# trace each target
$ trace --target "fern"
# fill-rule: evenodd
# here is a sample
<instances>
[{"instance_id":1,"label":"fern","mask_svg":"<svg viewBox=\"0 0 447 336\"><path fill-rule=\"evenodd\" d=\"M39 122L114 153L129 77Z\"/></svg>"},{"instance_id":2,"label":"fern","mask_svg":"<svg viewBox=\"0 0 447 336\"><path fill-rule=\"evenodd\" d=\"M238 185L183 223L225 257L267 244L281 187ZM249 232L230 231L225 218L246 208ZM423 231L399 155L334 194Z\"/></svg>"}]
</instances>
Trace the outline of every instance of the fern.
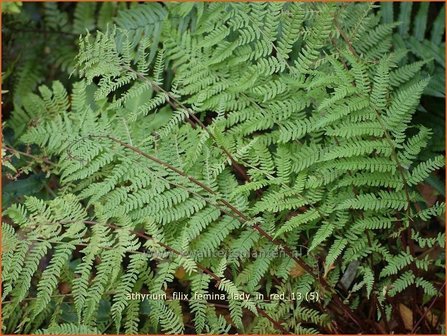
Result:
<instances>
[{"instance_id":1,"label":"fern","mask_svg":"<svg viewBox=\"0 0 447 336\"><path fill-rule=\"evenodd\" d=\"M407 12L402 12L403 26L388 18L384 24L370 4L304 3L152 3L124 5L106 4L77 4L73 24L53 5L47 5L49 27L81 34L72 86L59 81L36 88L30 84L6 125L16 133L18 145L31 147L53 163L49 171L60 183L51 199L29 198L5 210L3 265L4 331L48 333L313 333L332 332L348 320L355 332L366 333L377 327L364 325L364 302L372 302L371 312L376 320L398 314L398 302L407 298L409 290L435 297L438 286L443 260L436 264L433 255L418 256L418 250L441 245L445 237L426 228L445 212L444 202L426 204L417 187L445 165L444 155L422 157L434 132L414 121L417 106L431 80L424 71L428 61L408 61L403 50L393 45L393 32L408 33ZM423 36L424 6L415 23L417 37ZM179 289L190 297L185 302L169 297ZM132 294L151 295L159 299L132 299ZM341 298L337 288L344 288L349 295ZM206 296L223 294L224 300ZM62 283L69 286L69 296L63 289ZM301 300L287 300L293 293ZM28 125L38 115L39 123Z\"/></svg>"}]
</instances>

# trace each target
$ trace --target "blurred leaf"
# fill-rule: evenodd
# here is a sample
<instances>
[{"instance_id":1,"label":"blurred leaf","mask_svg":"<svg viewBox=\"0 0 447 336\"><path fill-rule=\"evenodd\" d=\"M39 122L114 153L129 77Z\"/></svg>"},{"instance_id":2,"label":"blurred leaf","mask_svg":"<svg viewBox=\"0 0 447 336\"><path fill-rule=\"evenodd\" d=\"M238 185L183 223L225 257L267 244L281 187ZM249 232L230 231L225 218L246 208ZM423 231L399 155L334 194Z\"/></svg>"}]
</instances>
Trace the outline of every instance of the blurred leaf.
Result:
<instances>
[{"instance_id":1,"label":"blurred leaf","mask_svg":"<svg viewBox=\"0 0 447 336\"><path fill-rule=\"evenodd\" d=\"M408 35L410 24L411 13L413 4L410 2L402 2L400 6L400 10L398 20L401 24L399 27L399 33L402 35Z\"/></svg>"},{"instance_id":2,"label":"blurred leaf","mask_svg":"<svg viewBox=\"0 0 447 336\"><path fill-rule=\"evenodd\" d=\"M22 3L20 2L3 2L1 7L2 9L2 14L19 14L21 11Z\"/></svg>"},{"instance_id":3,"label":"blurred leaf","mask_svg":"<svg viewBox=\"0 0 447 336\"><path fill-rule=\"evenodd\" d=\"M408 307L401 303L399 303L399 311L404 324L405 329L410 330L412 330L413 326L413 314L411 310Z\"/></svg>"},{"instance_id":4,"label":"blurred leaf","mask_svg":"<svg viewBox=\"0 0 447 336\"><path fill-rule=\"evenodd\" d=\"M440 11L437 17L434 21L432 28L431 35L431 40L434 44L439 45L442 43L444 34L445 32L445 4Z\"/></svg>"},{"instance_id":5,"label":"blurred leaf","mask_svg":"<svg viewBox=\"0 0 447 336\"><path fill-rule=\"evenodd\" d=\"M445 185L438 177L434 175L430 175L425 181L432 187L440 194L445 197Z\"/></svg>"},{"instance_id":6,"label":"blurred leaf","mask_svg":"<svg viewBox=\"0 0 447 336\"><path fill-rule=\"evenodd\" d=\"M428 9L430 4L428 2L422 3L421 1L419 8L419 9L414 19L414 29L413 33L414 37L420 41L424 40L427 24Z\"/></svg>"},{"instance_id":7,"label":"blurred leaf","mask_svg":"<svg viewBox=\"0 0 447 336\"><path fill-rule=\"evenodd\" d=\"M418 188L426 204L430 207L434 205L438 199L436 191L431 185L427 184L422 184L418 186Z\"/></svg>"},{"instance_id":8,"label":"blurred leaf","mask_svg":"<svg viewBox=\"0 0 447 336\"><path fill-rule=\"evenodd\" d=\"M61 317L60 317L62 321L71 323L75 323L78 322L78 319L76 311L74 307L74 305L69 304L64 302L64 303L61 304L61 311L62 309Z\"/></svg>"},{"instance_id":9,"label":"blurred leaf","mask_svg":"<svg viewBox=\"0 0 447 336\"><path fill-rule=\"evenodd\" d=\"M381 8L382 18L383 23L387 24L395 22L394 21L394 13L393 9L394 3L392 2L386 2L381 4Z\"/></svg>"},{"instance_id":10,"label":"blurred leaf","mask_svg":"<svg viewBox=\"0 0 447 336\"><path fill-rule=\"evenodd\" d=\"M2 197L2 207L5 208L7 207L17 200L17 198L38 193L43 187L42 180L43 182L45 174L39 173L20 180L14 181L7 183L3 186Z\"/></svg>"}]
</instances>

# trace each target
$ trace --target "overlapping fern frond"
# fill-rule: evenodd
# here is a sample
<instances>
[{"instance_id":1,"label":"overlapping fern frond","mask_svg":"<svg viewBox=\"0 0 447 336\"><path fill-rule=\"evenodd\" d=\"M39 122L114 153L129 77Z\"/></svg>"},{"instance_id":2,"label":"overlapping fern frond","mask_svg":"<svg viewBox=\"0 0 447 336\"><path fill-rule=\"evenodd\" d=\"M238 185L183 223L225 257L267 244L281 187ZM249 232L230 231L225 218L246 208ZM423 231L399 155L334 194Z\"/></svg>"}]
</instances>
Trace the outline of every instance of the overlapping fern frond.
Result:
<instances>
[{"instance_id":1,"label":"overlapping fern frond","mask_svg":"<svg viewBox=\"0 0 447 336\"><path fill-rule=\"evenodd\" d=\"M302 3L186 3L178 4L138 4L119 12L114 25L81 36L76 61L80 80L68 89L58 82L25 99L22 108L16 110L10 126L23 134L19 141L37 146L56 163L54 171L61 179L57 197L49 202L29 197L24 204L10 207L5 214L12 222L3 225L4 248L4 327L7 332L67 333L71 332L182 333L193 327L196 333L225 333L231 330L247 333L316 333L333 331L331 322L346 319L323 311L337 297L340 284L350 293L341 304L345 310L362 314L358 298L375 296L378 319L382 310L394 309L391 300L412 286L428 299L436 295L436 289L428 279L429 267L443 268L442 262L417 257L414 247L442 245L445 236L425 237L422 229L431 218L443 215L444 204L426 205L415 187L446 162L443 156L418 160L431 135L429 128L412 124L412 118L430 79L421 71L422 63L403 64L403 49L392 47L392 35L398 24L381 23L368 4ZM183 302L172 300L130 300L130 293L165 294L180 283L193 294L225 293L228 314L224 317L214 301L201 298ZM270 294L305 295L311 292L319 293L319 305L306 298L292 302L269 300ZM61 281L71 287L72 297L58 301ZM387 241L404 230L412 240L389 245ZM23 121L39 112L40 123L23 129ZM69 304L73 321L55 315ZM35 322L50 316L60 323L44 325ZM41 275L38 271L42 259L49 263ZM349 283L344 278L348 268L354 275ZM250 294L250 300L233 299L242 294ZM89 8L80 8L76 15L85 16ZM19 315L34 317L18 322Z\"/></svg>"}]
</instances>

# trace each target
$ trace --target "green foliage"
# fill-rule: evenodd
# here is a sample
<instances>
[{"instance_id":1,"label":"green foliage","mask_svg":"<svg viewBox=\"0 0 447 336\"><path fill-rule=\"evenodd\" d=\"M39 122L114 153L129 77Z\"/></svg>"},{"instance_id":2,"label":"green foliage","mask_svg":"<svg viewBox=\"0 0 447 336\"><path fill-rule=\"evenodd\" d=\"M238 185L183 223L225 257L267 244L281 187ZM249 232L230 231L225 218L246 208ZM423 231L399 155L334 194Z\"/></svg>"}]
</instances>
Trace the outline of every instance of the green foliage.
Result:
<instances>
[{"instance_id":1,"label":"green foliage","mask_svg":"<svg viewBox=\"0 0 447 336\"><path fill-rule=\"evenodd\" d=\"M395 4L391 3L381 3L380 10L383 23L390 23L396 20L401 22L398 30L393 36L394 45L404 48L408 51L402 61L408 64L397 69L392 76L392 82L406 82L418 73L431 76L429 83L424 89L424 94L414 118L415 122L419 123L431 129L434 133L425 152L424 159L429 158L433 153L440 154L445 152L445 123L444 119L445 101L445 5L432 3L409 3ZM436 179L428 182L433 185L440 182Z\"/></svg>"},{"instance_id":2,"label":"green foliage","mask_svg":"<svg viewBox=\"0 0 447 336\"><path fill-rule=\"evenodd\" d=\"M2 5L2 13L5 14L16 14L20 13L22 4L21 2L9 2Z\"/></svg>"},{"instance_id":3,"label":"green foliage","mask_svg":"<svg viewBox=\"0 0 447 336\"><path fill-rule=\"evenodd\" d=\"M54 164L47 166L48 173L58 178L59 187L50 201L33 196L7 208L3 228L3 328L5 333L262 333L330 333L335 326L346 326L346 318L330 308L335 304L364 319L365 305L374 296L374 321L383 317L383 309L399 310L395 300L406 299L406 291L416 291L427 300L436 296L440 277L444 259L437 261L429 254L417 257L415 247L444 247L444 235L430 236L429 225L444 215L445 203L427 204L416 187L444 165L444 156L423 157L433 132L413 120L424 90L431 85L422 63L407 61L405 46L393 44L394 31L408 32L408 25L381 21L370 4L356 3L148 3L125 6L110 4L76 4L72 25L55 4L44 4L50 14L45 21L49 28L63 25L63 29L80 35L77 55L66 69L75 64L73 84L58 80L34 90L40 76L31 75L26 86L21 78L13 97L24 91L6 125L14 134L18 145L33 146ZM168 295L167 299L141 300L131 298L133 294ZM188 302L168 298L179 288L190 295ZM293 301L268 299L271 293L301 296ZM225 314L214 299L203 298L205 294L224 295ZM415 22L415 35L423 37L423 11ZM309 292L318 296L318 303L309 299ZM347 297L336 291L345 286Z\"/></svg>"}]
</instances>

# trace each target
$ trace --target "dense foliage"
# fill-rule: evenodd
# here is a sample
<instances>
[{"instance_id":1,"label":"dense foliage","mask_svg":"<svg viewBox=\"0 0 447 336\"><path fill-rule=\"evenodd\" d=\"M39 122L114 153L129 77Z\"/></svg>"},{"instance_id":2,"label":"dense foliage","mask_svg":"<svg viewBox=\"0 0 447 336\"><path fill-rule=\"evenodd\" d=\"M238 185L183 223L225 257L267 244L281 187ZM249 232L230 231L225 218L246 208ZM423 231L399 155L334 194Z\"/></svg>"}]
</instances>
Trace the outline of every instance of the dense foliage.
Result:
<instances>
[{"instance_id":1,"label":"dense foliage","mask_svg":"<svg viewBox=\"0 0 447 336\"><path fill-rule=\"evenodd\" d=\"M78 3L48 3L19 5L4 16L3 77L5 121L2 153L5 183L3 191L2 257L3 333L174 333L378 333L439 332L443 331L444 251L444 181L439 171L444 164L444 12L429 14L429 4L378 7L367 3ZM190 296L178 299L178 292Z\"/></svg>"}]
</instances>

